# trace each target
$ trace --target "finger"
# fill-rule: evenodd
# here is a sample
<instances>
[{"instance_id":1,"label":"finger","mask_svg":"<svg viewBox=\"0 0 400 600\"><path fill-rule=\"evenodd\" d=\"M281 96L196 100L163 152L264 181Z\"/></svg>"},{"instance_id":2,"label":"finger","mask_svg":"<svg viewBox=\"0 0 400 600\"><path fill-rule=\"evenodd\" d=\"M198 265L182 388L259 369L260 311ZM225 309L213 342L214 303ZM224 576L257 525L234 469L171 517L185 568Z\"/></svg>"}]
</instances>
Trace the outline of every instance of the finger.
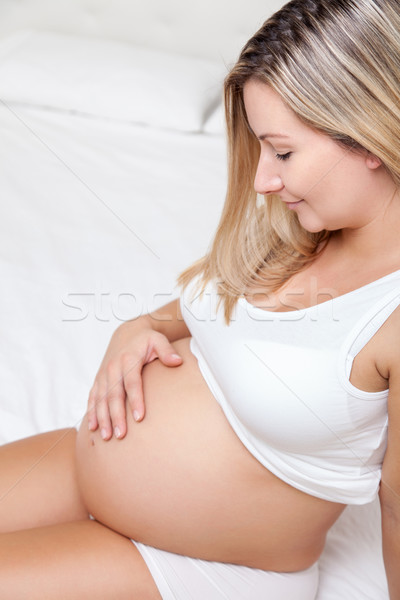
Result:
<instances>
[{"instance_id":1,"label":"finger","mask_svg":"<svg viewBox=\"0 0 400 600\"><path fill-rule=\"evenodd\" d=\"M124 355L123 360L124 387L131 412L135 421L141 421L144 417L145 412L142 383L142 371L144 364L152 360L157 357L153 350L154 357L149 355L145 358L138 359L130 355Z\"/></svg>"},{"instance_id":2,"label":"finger","mask_svg":"<svg viewBox=\"0 0 400 600\"><path fill-rule=\"evenodd\" d=\"M111 422L108 403L106 399L106 394L97 404L96 409L97 417L99 425L101 437L105 440L109 440L112 436L112 431Z\"/></svg>"},{"instance_id":3,"label":"finger","mask_svg":"<svg viewBox=\"0 0 400 600\"><path fill-rule=\"evenodd\" d=\"M103 381L102 385L99 384L98 395L98 399L95 408L96 413L101 435L104 440L109 440L113 435L109 404L112 399L120 397L124 397L125 393L123 387L122 377L119 374L120 371L112 364L106 369L107 376Z\"/></svg>"},{"instance_id":4,"label":"finger","mask_svg":"<svg viewBox=\"0 0 400 600\"><path fill-rule=\"evenodd\" d=\"M113 432L118 439L122 439L126 434L127 430L126 421L126 416L125 401L126 395L124 390L122 398L122 394L117 395L113 395L108 401L110 415Z\"/></svg>"},{"instance_id":5,"label":"finger","mask_svg":"<svg viewBox=\"0 0 400 600\"><path fill-rule=\"evenodd\" d=\"M125 387L127 395L129 406L133 416L134 420L138 422L142 421L145 415L145 408L143 392L142 378L140 373L139 377L131 378L126 377L125 382Z\"/></svg>"},{"instance_id":6,"label":"finger","mask_svg":"<svg viewBox=\"0 0 400 600\"><path fill-rule=\"evenodd\" d=\"M110 404L125 403L125 392L120 363L112 360L107 366L105 370L106 376L104 379L104 385L98 393L99 399L96 408L97 417L100 429L101 436L106 440L110 439L113 434L113 425L110 412ZM123 426L124 419L118 424ZM119 433L122 431L119 428Z\"/></svg>"},{"instance_id":7,"label":"finger","mask_svg":"<svg viewBox=\"0 0 400 600\"><path fill-rule=\"evenodd\" d=\"M159 359L167 366L177 366L184 362L182 358L164 336L158 340L155 346Z\"/></svg>"},{"instance_id":8,"label":"finger","mask_svg":"<svg viewBox=\"0 0 400 600\"><path fill-rule=\"evenodd\" d=\"M97 383L95 382L89 393L87 412L88 422L88 426L89 430L94 431L98 428L98 423L96 414L97 394Z\"/></svg>"}]
</instances>

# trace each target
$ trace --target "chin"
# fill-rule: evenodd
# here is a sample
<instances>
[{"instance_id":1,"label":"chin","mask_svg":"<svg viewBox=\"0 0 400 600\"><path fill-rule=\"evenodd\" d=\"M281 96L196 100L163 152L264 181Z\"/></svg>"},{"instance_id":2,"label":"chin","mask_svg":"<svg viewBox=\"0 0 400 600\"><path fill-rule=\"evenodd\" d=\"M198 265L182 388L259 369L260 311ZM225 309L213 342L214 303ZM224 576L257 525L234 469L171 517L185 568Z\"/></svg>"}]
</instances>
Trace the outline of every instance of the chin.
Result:
<instances>
[{"instance_id":1,"label":"chin","mask_svg":"<svg viewBox=\"0 0 400 600\"><path fill-rule=\"evenodd\" d=\"M330 230L329 229L326 225L324 225L320 222L313 221L305 219L299 219L300 225L307 231L311 233L319 233L326 230Z\"/></svg>"}]
</instances>

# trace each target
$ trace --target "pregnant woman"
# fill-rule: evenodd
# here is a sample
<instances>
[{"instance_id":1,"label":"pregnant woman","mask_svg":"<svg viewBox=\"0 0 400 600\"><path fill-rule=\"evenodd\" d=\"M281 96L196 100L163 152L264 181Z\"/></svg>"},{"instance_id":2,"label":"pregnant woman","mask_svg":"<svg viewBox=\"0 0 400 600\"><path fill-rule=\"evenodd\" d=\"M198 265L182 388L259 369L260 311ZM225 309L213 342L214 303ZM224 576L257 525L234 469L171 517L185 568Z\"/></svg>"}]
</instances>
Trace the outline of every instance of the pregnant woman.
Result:
<instances>
[{"instance_id":1,"label":"pregnant woman","mask_svg":"<svg viewBox=\"0 0 400 600\"><path fill-rule=\"evenodd\" d=\"M78 433L70 429L46 433L3 446L0 450L0 581L1 599L47 599L314 600L318 587L318 561L328 531L347 504L369 503L379 493L382 509L384 555L391 600L400 600L400 301L400 20L398 3L393 0L294 0L272 16L246 45L224 84L229 150L229 180L226 203L210 253L181 274L182 297L155 312L119 326L113 337L90 393L89 408Z\"/></svg>"}]
</instances>

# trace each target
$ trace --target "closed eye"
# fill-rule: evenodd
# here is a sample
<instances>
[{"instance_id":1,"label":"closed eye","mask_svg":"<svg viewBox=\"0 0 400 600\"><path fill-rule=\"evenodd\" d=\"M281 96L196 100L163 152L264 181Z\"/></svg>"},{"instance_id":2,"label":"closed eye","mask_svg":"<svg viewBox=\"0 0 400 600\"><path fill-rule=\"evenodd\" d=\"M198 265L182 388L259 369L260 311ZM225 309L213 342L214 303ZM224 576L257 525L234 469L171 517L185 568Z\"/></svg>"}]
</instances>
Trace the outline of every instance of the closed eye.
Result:
<instances>
[{"instance_id":1,"label":"closed eye","mask_svg":"<svg viewBox=\"0 0 400 600\"><path fill-rule=\"evenodd\" d=\"M289 152L288 153L281 155L283 154L276 154L276 158L283 161L288 160L290 156L293 153Z\"/></svg>"}]
</instances>

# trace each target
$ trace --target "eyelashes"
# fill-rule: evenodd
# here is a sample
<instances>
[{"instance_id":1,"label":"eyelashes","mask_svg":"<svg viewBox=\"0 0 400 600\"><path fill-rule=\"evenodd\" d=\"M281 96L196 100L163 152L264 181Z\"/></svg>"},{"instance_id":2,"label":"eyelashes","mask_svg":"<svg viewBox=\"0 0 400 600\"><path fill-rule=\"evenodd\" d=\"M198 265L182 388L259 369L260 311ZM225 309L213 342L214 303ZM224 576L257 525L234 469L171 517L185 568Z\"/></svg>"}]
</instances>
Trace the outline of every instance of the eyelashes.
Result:
<instances>
[{"instance_id":1,"label":"eyelashes","mask_svg":"<svg viewBox=\"0 0 400 600\"><path fill-rule=\"evenodd\" d=\"M278 160L285 161L289 159L291 154L291 152L288 152L288 153L281 155L283 154L277 154L275 155Z\"/></svg>"}]
</instances>

